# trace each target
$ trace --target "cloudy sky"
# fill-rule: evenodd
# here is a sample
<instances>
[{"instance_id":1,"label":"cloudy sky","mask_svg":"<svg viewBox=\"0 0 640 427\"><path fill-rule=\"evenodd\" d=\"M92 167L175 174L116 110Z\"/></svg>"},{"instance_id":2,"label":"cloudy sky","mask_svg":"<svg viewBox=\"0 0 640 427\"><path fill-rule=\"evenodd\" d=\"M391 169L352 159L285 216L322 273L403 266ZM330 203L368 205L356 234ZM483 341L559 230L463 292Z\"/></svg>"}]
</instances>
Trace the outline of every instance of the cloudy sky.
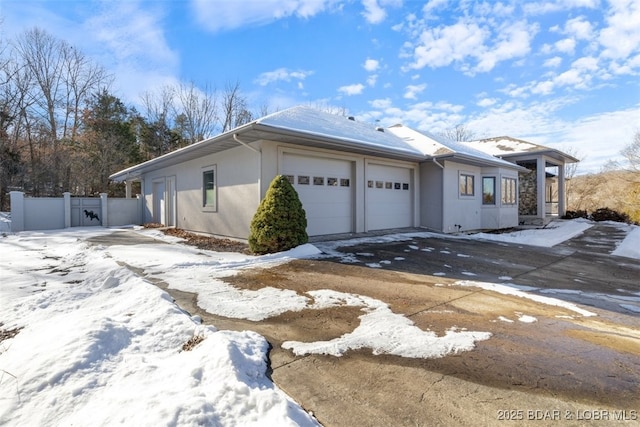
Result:
<instances>
[{"instance_id":1,"label":"cloudy sky","mask_svg":"<svg viewBox=\"0 0 640 427\"><path fill-rule=\"evenodd\" d=\"M386 126L399 123L437 133L463 123L477 138L508 135L567 151L583 159L577 173L597 172L607 160L619 158L620 149L632 142L635 131L640 128L640 3L636 0L461 1L431 0L158 0L154 1L124 0L87 1L1 0L2 35L7 40L35 25L83 50L115 74L114 92L131 105L138 103L140 94L168 83L190 82L223 90L226 84L238 82L256 112L263 105L274 111L300 104L345 110L359 120Z\"/></svg>"}]
</instances>

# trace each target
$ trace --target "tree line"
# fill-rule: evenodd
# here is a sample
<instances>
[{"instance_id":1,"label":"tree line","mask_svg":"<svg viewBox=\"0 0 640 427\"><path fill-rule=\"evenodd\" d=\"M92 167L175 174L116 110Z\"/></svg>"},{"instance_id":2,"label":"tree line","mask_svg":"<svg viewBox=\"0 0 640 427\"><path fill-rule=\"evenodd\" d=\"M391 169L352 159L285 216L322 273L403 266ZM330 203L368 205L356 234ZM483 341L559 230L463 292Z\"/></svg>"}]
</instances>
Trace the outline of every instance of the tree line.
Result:
<instances>
[{"instance_id":1,"label":"tree line","mask_svg":"<svg viewBox=\"0 0 640 427\"><path fill-rule=\"evenodd\" d=\"M59 196L64 192L85 196L92 196L102 192L120 195L123 191L122 187L109 184L108 176L117 171L226 131L251 121L257 116L249 110L248 101L241 92L239 83L227 83L222 91L209 86L201 88L192 83L168 85L140 95L140 111L119 99L112 91L114 77L103 66L91 59L78 48L36 27L27 30L10 40L0 39L0 210L8 210L8 191L22 191L31 196ZM264 106L260 114L267 114Z\"/></svg>"}]
</instances>

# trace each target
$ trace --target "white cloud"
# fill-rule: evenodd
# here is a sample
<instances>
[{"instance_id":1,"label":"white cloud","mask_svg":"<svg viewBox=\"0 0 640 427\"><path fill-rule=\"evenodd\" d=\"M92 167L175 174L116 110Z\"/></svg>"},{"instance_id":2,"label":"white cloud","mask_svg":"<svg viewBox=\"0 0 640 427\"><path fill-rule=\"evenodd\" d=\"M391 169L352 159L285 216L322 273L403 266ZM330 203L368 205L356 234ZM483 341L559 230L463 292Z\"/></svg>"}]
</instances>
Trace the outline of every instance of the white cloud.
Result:
<instances>
[{"instance_id":1,"label":"white cloud","mask_svg":"<svg viewBox=\"0 0 640 427\"><path fill-rule=\"evenodd\" d=\"M482 98L475 104L477 105L484 108L492 106L496 104L497 100L494 98Z\"/></svg>"},{"instance_id":2,"label":"white cloud","mask_svg":"<svg viewBox=\"0 0 640 427\"><path fill-rule=\"evenodd\" d=\"M296 16L300 18L309 18L328 9L337 4L337 0L297 0L293 1L271 0L236 0L232 1L226 0L191 0L194 16L201 26L211 31L227 30L247 26L264 25L279 19Z\"/></svg>"},{"instance_id":3,"label":"white cloud","mask_svg":"<svg viewBox=\"0 0 640 427\"><path fill-rule=\"evenodd\" d=\"M371 86L369 87L373 87L375 86L377 82L378 76L377 74L371 74L367 79L367 85Z\"/></svg>"},{"instance_id":4,"label":"white cloud","mask_svg":"<svg viewBox=\"0 0 640 427\"><path fill-rule=\"evenodd\" d=\"M418 85L410 85L406 86L405 91L405 93L403 97L407 99L417 99L417 95L421 93L426 89L427 85L425 84L420 84Z\"/></svg>"},{"instance_id":5,"label":"white cloud","mask_svg":"<svg viewBox=\"0 0 640 427\"><path fill-rule=\"evenodd\" d=\"M524 12L529 15L539 15L566 10L569 10L575 8L582 8L595 9L600 6L600 0L553 0L549 1L531 1L526 3L523 7Z\"/></svg>"},{"instance_id":6,"label":"white cloud","mask_svg":"<svg viewBox=\"0 0 640 427\"><path fill-rule=\"evenodd\" d=\"M456 61L462 61L466 58L474 55L480 50L484 50L484 46L485 40L489 38L490 34L486 29L480 27L477 23L461 19L452 25L424 29L419 38L418 43L413 52L413 62L409 67L415 69L420 69L426 66L433 68L447 66Z\"/></svg>"},{"instance_id":7,"label":"white cloud","mask_svg":"<svg viewBox=\"0 0 640 427\"><path fill-rule=\"evenodd\" d=\"M591 23L584 18L585 17L580 16L575 18L569 19L565 24L565 33L571 35L577 39L582 40L587 40L593 38L593 28Z\"/></svg>"},{"instance_id":8,"label":"white cloud","mask_svg":"<svg viewBox=\"0 0 640 427\"><path fill-rule=\"evenodd\" d=\"M523 21L518 22L509 22L497 31L497 42L479 57L479 61L476 70L480 72L484 72L491 71L495 66L499 62L510 59L525 56L530 50L530 43L532 39L537 32L537 25L530 25Z\"/></svg>"},{"instance_id":9,"label":"white cloud","mask_svg":"<svg viewBox=\"0 0 640 427\"><path fill-rule=\"evenodd\" d=\"M556 56L555 56L544 61L543 65L544 67L555 68L561 65L562 61L562 57Z\"/></svg>"},{"instance_id":10,"label":"white cloud","mask_svg":"<svg viewBox=\"0 0 640 427\"><path fill-rule=\"evenodd\" d=\"M300 81L313 74L313 71L297 70L299 71L291 71L286 68L279 68L273 71L265 72L261 73L254 81L254 83L264 86L279 81L284 81L288 82L292 80L296 80Z\"/></svg>"},{"instance_id":11,"label":"white cloud","mask_svg":"<svg viewBox=\"0 0 640 427\"><path fill-rule=\"evenodd\" d=\"M607 12L606 17L607 27L602 30L599 35L599 41L604 48L602 55L607 58L616 59L625 59L635 53L637 54L640 50L640 7L640 3L635 0L616 0L610 2L611 7Z\"/></svg>"},{"instance_id":12,"label":"white cloud","mask_svg":"<svg viewBox=\"0 0 640 427\"><path fill-rule=\"evenodd\" d=\"M566 38L558 41L554 44L555 49L560 52L569 54L573 54L575 49L576 43L574 39L570 38Z\"/></svg>"},{"instance_id":13,"label":"white cloud","mask_svg":"<svg viewBox=\"0 0 640 427\"><path fill-rule=\"evenodd\" d=\"M361 84L353 84L351 85L343 86L339 88L338 87L338 91L348 96L357 95L361 94L364 90L365 86Z\"/></svg>"},{"instance_id":14,"label":"white cloud","mask_svg":"<svg viewBox=\"0 0 640 427\"><path fill-rule=\"evenodd\" d=\"M385 20L387 13L384 7L397 7L402 4L402 0L361 0L365 11L361 14L365 17L366 21L372 24L378 24Z\"/></svg>"},{"instance_id":15,"label":"white cloud","mask_svg":"<svg viewBox=\"0 0 640 427\"><path fill-rule=\"evenodd\" d=\"M373 24L377 24L383 21L386 17L386 11L379 5L377 0L362 0L362 2L364 9L363 15L368 22Z\"/></svg>"},{"instance_id":16,"label":"white cloud","mask_svg":"<svg viewBox=\"0 0 640 427\"><path fill-rule=\"evenodd\" d=\"M520 21L514 22L510 20L499 24L497 20L486 20L467 18L460 19L452 25L442 25L435 27L428 26L423 22L415 22L411 30L419 35L415 44L406 43L401 57L408 57L413 60L405 69L420 69L428 66L432 68L442 67L457 63L466 74L472 74L491 71L500 62L523 57L531 51L531 41L538 31L538 25Z\"/></svg>"},{"instance_id":17,"label":"white cloud","mask_svg":"<svg viewBox=\"0 0 640 427\"><path fill-rule=\"evenodd\" d=\"M378 60L367 58L363 66L367 72L374 72L379 69L380 64Z\"/></svg>"}]
</instances>

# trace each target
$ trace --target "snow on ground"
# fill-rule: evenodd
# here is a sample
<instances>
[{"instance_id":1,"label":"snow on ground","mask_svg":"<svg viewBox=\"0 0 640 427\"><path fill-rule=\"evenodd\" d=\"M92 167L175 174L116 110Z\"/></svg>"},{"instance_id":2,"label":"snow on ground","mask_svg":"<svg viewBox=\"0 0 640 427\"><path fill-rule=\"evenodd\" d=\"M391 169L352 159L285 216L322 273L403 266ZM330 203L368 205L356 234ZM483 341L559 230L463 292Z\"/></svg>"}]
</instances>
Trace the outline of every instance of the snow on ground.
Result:
<instances>
[{"instance_id":1,"label":"snow on ground","mask_svg":"<svg viewBox=\"0 0 640 427\"><path fill-rule=\"evenodd\" d=\"M470 236L471 238L478 239L520 244L525 244L535 246L552 247L578 235L593 226L593 223L587 220L579 219L568 221L553 221L544 228L539 228L516 231L508 233L492 234L494 233L477 233Z\"/></svg>"},{"instance_id":2,"label":"snow on ground","mask_svg":"<svg viewBox=\"0 0 640 427\"><path fill-rule=\"evenodd\" d=\"M612 255L621 256L631 258L640 259L640 227L636 226L627 226L629 231L626 237L620 244L612 253Z\"/></svg>"},{"instance_id":3,"label":"snow on ground","mask_svg":"<svg viewBox=\"0 0 640 427\"><path fill-rule=\"evenodd\" d=\"M339 356L352 349L369 348L373 353L425 358L472 350L477 341L490 339L489 332L449 329L443 337L418 328L407 318L391 311L387 303L360 295L320 290L301 295L293 291L268 288L255 291L234 288L221 280L243 269L268 266L298 258L314 257L340 254L331 243L305 245L288 252L258 257L240 254L204 251L180 244L156 230L130 230L163 239L165 243L141 245L103 246L89 245L85 239L114 232L104 228L74 228L65 230L0 234L0 331L20 330L16 335L0 342L0 425L57 425L90 424L181 425L205 424L222 425L317 425L315 420L266 378L268 342L254 332L219 331L213 326L204 326L175 305L169 295L132 272L139 271L176 289L198 293L198 304L211 313L257 321L291 310L320 309L342 305L360 307L363 313L354 331L328 341L308 343L289 341L284 346L297 354L319 353ZM571 309L583 317L592 313L552 297L535 295L515 285L459 281L456 286L476 286ZM411 233L341 241L339 245L412 240L417 237L443 237L432 233ZM586 224L570 220L555 229L565 237ZM640 295L620 298L619 304L639 310ZM515 312L518 322L536 322L534 317ZM617 248L627 256L631 253L626 240ZM196 337L201 341L191 349L182 347ZM630 229L627 239L638 239L637 227ZM345 256L346 261L354 262L365 253ZM526 238L526 243L546 240ZM523 235L510 237L515 241Z\"/></svg>"},{"instance_id":4,"label":"snow on ground","mask_svg":"<svg viewBox=\"0 0 640 427\"><path fill-rule=\"evenodd\" d=\"M82 240L105 230L75 229L71 231L21 233L0 239L0 320L3 331L22 328L14 337L0 342L0 425L223 425L227 426L264 425L317 425L316 421L270 381L265 375L268 344L263 337L253 332L217 331L214 327L200 325L177 307L168 294L119 265L106 249L89 246ZM195 336L204 339L191 350L183 350L182 346ZM163 252L171 246L160 244L158 249Z\"/></svg>"}]
</instances>

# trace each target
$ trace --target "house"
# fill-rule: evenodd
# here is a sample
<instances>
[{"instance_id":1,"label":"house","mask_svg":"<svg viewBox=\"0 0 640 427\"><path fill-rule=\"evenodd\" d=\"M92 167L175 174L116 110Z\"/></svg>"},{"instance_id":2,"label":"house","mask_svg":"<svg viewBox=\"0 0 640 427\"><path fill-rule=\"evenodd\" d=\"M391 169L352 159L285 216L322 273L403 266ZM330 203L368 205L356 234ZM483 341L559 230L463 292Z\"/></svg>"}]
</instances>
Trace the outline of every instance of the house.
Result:
<instances>
[{"instance_id":1,"label":"house","mask_svg":"<svg viewBox=\"0 0 640 427\"><path fill-rule=\"evenodd\" d=\"M154 222L187 230L247 240L251 220L272 179L279 174L285 175L297 191L306 211L309 236L410 227L419 227L447 233L474 230L507 228L519 225L518 204L519 175L529 172L525 166L491 155L468 144L448 142L428 133L416 131L401 125L381 128L349 118L326 113L308 107L298 106L269 115L227 132L113 174L112 180L126 183L130 198L131 181L140 181L145 208L144 222Z\"/></svg>"},{"instance_id":2,"label":"house","mask_svg":"<svg viewBox=\"0 0 640 427\"><path fill-rule=\"evenodd\" d=\"M488 138L470 142L474 147L489 154L527 168L519 174L519 211L520 223L540 225L546 224L554 217L563 216L566 212L566 171L567 165L579 162L576 158L558 150L507 136Z\"/></svg>"}]
</instances>

